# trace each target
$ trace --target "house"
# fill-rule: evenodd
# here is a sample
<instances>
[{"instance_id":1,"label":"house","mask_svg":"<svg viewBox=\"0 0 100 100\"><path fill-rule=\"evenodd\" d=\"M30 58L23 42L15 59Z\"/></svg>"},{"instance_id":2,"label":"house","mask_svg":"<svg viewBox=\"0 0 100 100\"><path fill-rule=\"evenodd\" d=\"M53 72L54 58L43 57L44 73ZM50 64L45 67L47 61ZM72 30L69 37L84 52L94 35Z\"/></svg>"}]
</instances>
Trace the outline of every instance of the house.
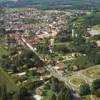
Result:
<instances>
[{"instance_id":1,"label":"house","mask_svg":"<svg viewBox=\"0 0 100 100\"><path fill-rule=\"evenodd\" d=\"M58 63L54 68L54 69L59 70L64 70L66 67L67 66L63 63Z\"/></svg>"},{"instance_id":2,"label":"house","mask_svg":"<svg viewBox=\"0 0 100 100\"><path fill-rule=\"evenodd\" d=\"M34 95L34 99L37 100L43 100L42 97L38 95Z\"/></svg>"},{"instance_id":3,"label":"house","mask_svg":"<svg viewBox=\"0 0 100 100\"><path fill-rule=\"evenodd\" d=\"M59 68L59 70L64 70L65 68L65 64L63 63L58 63L57 65Z\"/></svg>"},{"instance_id":4,"label":"house","mask_svg":"<svg viewBox=\"0 0 100 100\"><path fill-rule=\"evenodd\" d=\"M42 67L39 67L37 70L37 72L41 74L45 73L46 69Z\"/></svg>"}]
</instances>

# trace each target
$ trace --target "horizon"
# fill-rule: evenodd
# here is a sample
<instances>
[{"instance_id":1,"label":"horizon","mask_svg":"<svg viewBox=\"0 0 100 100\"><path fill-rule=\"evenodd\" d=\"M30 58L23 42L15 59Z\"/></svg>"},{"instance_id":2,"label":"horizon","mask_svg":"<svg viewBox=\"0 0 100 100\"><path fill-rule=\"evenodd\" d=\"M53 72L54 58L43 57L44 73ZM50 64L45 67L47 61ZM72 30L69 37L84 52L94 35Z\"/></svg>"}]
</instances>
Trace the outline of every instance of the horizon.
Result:
<instances>
[{"instance_id":1,"label":"horizon","mask_svg":"<svg viewBox=\"0 0 100 100\"><path fill-rule=\"evenodd\" d=\"M94 0L96 1L92 0L1 0L0 2L0 6L3 7L15 8L13 7L17 8L26 7L27 8L31 8L46 9L64 9L71 8L74 9L72 8L76 9L74 8L79 9L87 9L93 7L91 8L95 8L100 9L100 0Z\"/></svg>"}]
</instances>

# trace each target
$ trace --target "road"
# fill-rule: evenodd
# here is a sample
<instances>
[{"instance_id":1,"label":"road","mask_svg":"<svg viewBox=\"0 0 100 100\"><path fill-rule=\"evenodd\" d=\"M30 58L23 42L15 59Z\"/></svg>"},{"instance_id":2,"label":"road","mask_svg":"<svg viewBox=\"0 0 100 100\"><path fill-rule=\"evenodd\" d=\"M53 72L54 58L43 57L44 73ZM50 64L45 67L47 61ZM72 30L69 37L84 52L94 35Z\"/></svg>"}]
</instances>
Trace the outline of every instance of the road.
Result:
<instances>
[{"instance_id":1,"label":"road","mask_svg":"<svg viewBox=\"0 0 100 100\"><path fill-rule=\"evenodd\" d=\"M37 57L39 57L39 59L45 63L44 59L41 57L39 55L35 50L35 48L33 48L22 36L21 38L22 42L31 50L32 50Z\"/></svg>"},{"instance_id":2,"label":"road","mask_svg":"<svg viewBox=\"0 0 100 100\"><path fill-rule=\"evenodd\" d=\"M58 71L54 69L53 70L54 66L49 65L44 67L46 67L46 69L48 69L52 76L56 77L57 78L61 81L65 82L66 85L70 87L71 87L70 84L68 84L67 80L68 82L68 78L62 77L62 75L58 73ZM21 38L23 43L31 50L39 57L39 59L45 63L44 59L41 59L43 58L39 56L39 55L29 43L22 37L23 38Z\"/></svg>"},{"instance_id":3,"label":"road","mask_svg":"<svg viewBox=\"0 0 100 100\"><path fill-rule=\"evenodd\" d=\"M49 65L44 67L50 72L50 74L59 80L65 83L66 86L73 90L78 91L79 89L79 87L74 85L69 81L74 78L76 78L80 77L78 78L82 77L82 78L86 83L91 84L92 80L92 79L89 78L82 73L87 70L76 71L78 72L73 72L69 74L66 74L66 76L61 74L58 70L54 69L55 66ZM23 43L31 50L35 53L33 54L36 54L39 58L39 59L45 63L44 59L41 57L40 56L35 50L34 47L32 47L23 37L21 38Z\"/></svg>"}]
</instances>

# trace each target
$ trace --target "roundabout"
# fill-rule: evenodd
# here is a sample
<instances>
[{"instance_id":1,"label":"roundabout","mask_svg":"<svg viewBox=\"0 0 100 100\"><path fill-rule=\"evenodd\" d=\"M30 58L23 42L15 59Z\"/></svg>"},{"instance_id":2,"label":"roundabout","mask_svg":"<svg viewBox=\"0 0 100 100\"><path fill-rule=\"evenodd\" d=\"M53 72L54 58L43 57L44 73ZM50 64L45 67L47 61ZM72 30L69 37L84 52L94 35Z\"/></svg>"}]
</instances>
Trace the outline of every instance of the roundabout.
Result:
<instances>
[{"instance_id":1,"label":"roundabout","mask_svg":"<svg viewBox=\"0 0 100 100\"><path fill-rule=\"evenodd\" d=\"M78 87L83 84L86 83L85 80L84 80L79 77L76 77L71 79L70 78L69 82L72 86L77 87Z\"/></svg>"}]
</instances>

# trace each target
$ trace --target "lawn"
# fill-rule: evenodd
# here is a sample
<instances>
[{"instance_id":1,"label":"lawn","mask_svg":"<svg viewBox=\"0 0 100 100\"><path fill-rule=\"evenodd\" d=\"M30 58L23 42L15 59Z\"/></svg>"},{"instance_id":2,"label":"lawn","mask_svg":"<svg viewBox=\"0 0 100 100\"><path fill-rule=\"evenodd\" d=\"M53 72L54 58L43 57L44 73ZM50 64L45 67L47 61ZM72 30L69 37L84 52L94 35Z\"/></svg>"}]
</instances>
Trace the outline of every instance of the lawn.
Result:
<instances>
[{"instance_id":1,"label":"lawn","mask_svg":"<svg viewBox=\"0 0 100 100\"><path fill-rule=\"evenodd\" d=\"M98 78L100 78L100 65L96 65L98 66L95 66L91 68L86 70L83 74L84 74L89 77L93 79Z\"/></svg>"},{"instance_id":2,"label":"lawn","mask_svg":"<svg viewBox=\"0 0 100 100\"><path fill-rule=\"evenodd\" d=\"M74 78L69 81L73 84L73 85L80 86L80 85L85 83L85 81L80 78Z\"/></svg>"}]
</instances>

